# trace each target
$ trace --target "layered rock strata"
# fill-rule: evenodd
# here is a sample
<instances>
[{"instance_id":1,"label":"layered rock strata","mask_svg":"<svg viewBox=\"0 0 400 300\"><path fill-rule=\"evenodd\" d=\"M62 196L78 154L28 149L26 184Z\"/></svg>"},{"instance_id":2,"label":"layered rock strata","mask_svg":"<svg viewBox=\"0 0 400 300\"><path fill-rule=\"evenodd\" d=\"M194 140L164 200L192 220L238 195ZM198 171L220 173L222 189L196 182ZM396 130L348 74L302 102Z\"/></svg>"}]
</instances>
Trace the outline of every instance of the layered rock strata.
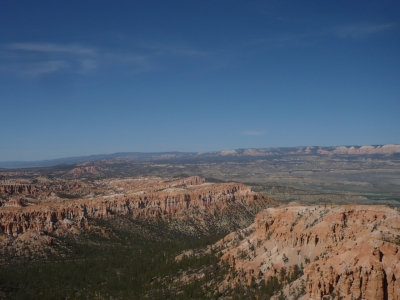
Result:
<instances>
[{"instance_id":1,"label":"layered rock strata","mask_svg":"<svg viewBox=\"0 0 400 300\"><path fill-rule=\"evenodd\" d=\"M29 194L33 194L35 190L33 185L30 184L18 183L7 181L4 181L0 182L0 194L12 195L19 194L25 194L25 195Z\"/></svg>"},{"instance_id":2,"label":"layered rock strata","mask_svg":"<svg viewBox=\"0 0 400 300\"><path fill-rule=\"evenodd\" d=\"M306 293L300 299L337 299L369 299L373 300L400 299L400 216L398 210L383 206L310 206L290 205L277 208L270 208L258 213L255 223L244 231L232 233L216 244L224 249L222 259L227 259L236 270L237 277L230 275L221 286L233 287L237 284L250 284L252 280L260 281L276 275L284 284L286 279L280 277L280 274L290 274L295 268L304 266L304 275L288 286L284 290L289 300L293 289L302 285Z\"/></svg>"},{"instance_id":3,"label":"layered rock strata","mask_svg":"<svg viewBox=\"0 0 400 300\"><path fill-rule=\"evenodd\" d=\"M99 218L110 218L119 215L130 215L134 218L159 217L176 217L188 210L193 209L210 213L215 209L219 210L234 203L244 205L274 203L271 199L257 193L252 192L249 187L238 183L221 183L217 184L205 183L203 178L196 176L167 182L159 179L143 178L137 180L133 179L117 179L104 181L100 183L112 187L113 192L105 195L87 198L67 200L54 197L50 200L38 204L21 207L3 206L0 210L0 234L16 236L30 230L50 233L62 226L67 227L76 226L80 228L88 226L88 219Z\"/></svg>"}]
</instances>

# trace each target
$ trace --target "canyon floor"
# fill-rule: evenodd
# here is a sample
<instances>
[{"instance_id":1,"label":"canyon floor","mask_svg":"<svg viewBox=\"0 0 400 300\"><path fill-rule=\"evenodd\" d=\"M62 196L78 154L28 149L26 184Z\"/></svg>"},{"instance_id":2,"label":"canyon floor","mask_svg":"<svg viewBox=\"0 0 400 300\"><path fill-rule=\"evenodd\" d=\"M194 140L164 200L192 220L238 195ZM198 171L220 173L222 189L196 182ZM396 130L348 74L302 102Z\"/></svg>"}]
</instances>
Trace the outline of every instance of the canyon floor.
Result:
<instances>
[{"instance_id":1,"label":"canyon floor","mask_svg":"<svg viewBox=\"0 0 400 300\"><path fill-rule=\"evenodd\" d=\"M238 157L230 153L198 161L171 160L163 157L156 161L134 161L124 158L116 158L67 164L50 167L0 170L0 298L9 299L400 299L400 268L399 159L392 155L377 155L373 156L341 154L330 155L307 153L268 157Z\"/></svg>"}]
</instances>

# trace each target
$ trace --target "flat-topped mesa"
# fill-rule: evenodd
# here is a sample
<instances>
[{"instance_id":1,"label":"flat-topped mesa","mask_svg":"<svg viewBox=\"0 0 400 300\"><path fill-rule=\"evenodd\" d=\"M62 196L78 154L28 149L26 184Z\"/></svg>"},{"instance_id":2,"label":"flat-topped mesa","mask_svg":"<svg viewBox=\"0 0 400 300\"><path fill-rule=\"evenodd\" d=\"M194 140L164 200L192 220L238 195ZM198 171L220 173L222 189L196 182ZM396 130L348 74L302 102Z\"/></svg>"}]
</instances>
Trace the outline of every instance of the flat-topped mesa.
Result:
<instances>
[{"instance_id":1,"label":"flat-topped mesa","mask_svg":"<svg viewBox=\"0 0 400 300\"><path fill-rule=\"evenodd\" d=\"M25 207L4 207L0 209L0 232L9 235L17 235L31 229L46 232L52 232L60 226L70 226L75 224L79 227L84 227L88 225L88 219L95 218L107 218L119 215L130 215L134 218L153 217L177 217L181 214L195 209L209 213L215 208L221 210L232 205L251 205L264 208L267 203L275 204L275 202L267 197L251 191L249 187L239 183L221 183L215 184L205 183L203 178L195 176L159 184L155 190L153 185L140 192L127 190L122 193L96 197L90 199L56 200ZM160 189L160 185L165 187Z\"/></svg>"},{"instance_id":2,"label":"flat-topped mesa","mask_svg":"<svg viewBox=\"0 0 400 300\"><path fill-rule=\"evenodd\" d=\"M318 153L321 154L328 154L361 155L386 154L400 153L400 145L390 144L386 144L388 145L378 146L363 146L359 147L349 146L351 147L341 146L337 147L333 150L318 149Z\"/></svg>"},{"instance_id":3,"label":"flat-topped mesa","mask_svg":"<svg viewBox=\"0 0 400 300\"><path fill-rule=\"evenodd\" d=\"M400 214L398 210L383 206L365 206L359 205L337 206L311 206L289 205L276 208L269 208L261 212L256 216L255 223L248 228L255 231L239 243L237 237L240 233L232 234L218 243L226 248L223 258L235 263L236 270L244 270L244 280L250 282L255 273L266 279L271 276L277 276L282 268L288 273L304 264L304 275L293 283L292 287L301 286L301 281L304 281L306 295L299 299L325 299L334 294L342 299L372 299L376 300L393 299L400 299ZM230 285L234 284L236 280L230 280ZM286 292L290 294L288 286Z\"/></svg>"}]
</instances>

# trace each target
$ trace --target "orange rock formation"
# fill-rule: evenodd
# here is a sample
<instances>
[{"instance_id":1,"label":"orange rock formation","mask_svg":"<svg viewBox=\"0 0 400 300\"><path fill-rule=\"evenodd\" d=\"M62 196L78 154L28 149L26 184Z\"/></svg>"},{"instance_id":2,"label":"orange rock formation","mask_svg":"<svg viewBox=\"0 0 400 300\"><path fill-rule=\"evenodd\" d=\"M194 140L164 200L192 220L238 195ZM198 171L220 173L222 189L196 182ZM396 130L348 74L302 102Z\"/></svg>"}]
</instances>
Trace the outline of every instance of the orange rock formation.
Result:
<instances>
[{"instance_id":1,"label":"orange rock formation","mask_svg":"<svg viewBox=\"0 0 400 300\"><path fill-rule=\"evenodd\" d=\"M230 234L216 245L225 247L223 259L228 259L240 274L235 278L228 277L224 284L232 287L239 282L251 282L252 277L259 280L278 275L282 267L289 273L295 265L304 266L304 275L290 285L294 287L304 284L306 293L301 299L329 299L328 296L335 295L341 299L369 299L373 300L400 299L400 216L398 210L383 206L301 206L296 204L263 210L258 214L253 225L243 231ZM252 233L245 237L246 232ZM289 295L288 288L284 291Z\"/></svg>"},{"instance_id":2,"label":"orange rock formation","mask_svg":"<svg viewBox=\"0 0 400 300\"><path fill-rule=\"evenodd\" d=\"M32 194L34 193L34 189L32 185L30 184L17 183L4 181L0 183L0 194L7 194L11 195L18 194Z\"/></svg>"},{"instance_id":3,"label":"orange rock formation","mask_svg":"<svg viewBox=\"0 0 400 300\"><path fill-rule=\"evenodd\" d=\"M16 236L30 230L41 232L52 232L60 226L70 227L74 224L79 228L88 226L88 219L95 218L107 218L119 215L130 215L135 218L144 217L174 217L194 207L202 211L209 211L215 208L223 208L231 203L252 204L274 203L274 201L257 193L251 192L250 188L242 184L236 183L205 183L204 178L194 176L167 182L158 178L122 179L108 179L97 184L109 192L104 195L68 200L54 197L35 205L21 207L3 206L0 210L0 233ZM83 186L77 184L78 189ZM76 185L71 185L71 189Z\"/></svg>"}]
</instances>

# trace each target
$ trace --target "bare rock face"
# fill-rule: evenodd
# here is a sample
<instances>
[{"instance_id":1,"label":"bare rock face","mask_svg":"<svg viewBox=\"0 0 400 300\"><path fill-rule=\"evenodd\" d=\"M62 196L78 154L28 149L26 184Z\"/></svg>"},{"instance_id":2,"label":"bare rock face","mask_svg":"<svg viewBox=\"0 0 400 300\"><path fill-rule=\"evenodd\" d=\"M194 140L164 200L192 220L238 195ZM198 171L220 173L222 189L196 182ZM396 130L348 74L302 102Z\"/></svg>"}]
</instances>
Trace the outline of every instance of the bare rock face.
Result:
<instances>
[{"instance_id":1,"label":"bare rock face","mask_svg":"<svg viewBox=\"0 0 400 300\"><path fill-rule=\"evenodd\" d=\"M204 178L195 176L186 178L173 180L165 180L158 178L147 178L107 179L96 183L97 191L102 191L102 195L91 194L85 197L74 199L60 198L49 192L47 197L37 204L24 206L20 205L3 205L0 209L0 235L16 237L29 231L51 233L60 228L84 228L89 226L88 220L99 218L113 218L119 215L129 215L135 218L178 218L188 211L194 210L208 214L212 214L216 210L220 211L233 204L248 205L259 205L264 208L266 203L275 204L276 202L262 195L252 192L249 187L238 183L205 183ZM76 181L68 185L69 191L86 189L85 184ZM8 204L14 203L8 200Z\"/></svg>"},{"instance_id":2,"label":"bare rock face","mask_svg":"<svg viewBox=\"0 0 400 300\"><path fill-rule=\"evenodd\" d=\"M301 299L329 299L330 296L342 299L400 299L400 215L398 210L383 206L302 206L294 204L264 210L258 214L253 225L247 228L247 236L241 232L233 233L216 244L225 249L222 259L227 259L237 271L238 276L227 278L223 285L232 287L239 282L251 282L251 280L264 280L277 275L284 284L286 279L279 277L281 273L291 274L296 266L300 268L304 265L304 275L290 284L291 289L303 285L305 292ZM291 291L288 286L284 290L288 298Z\"/></svg>"},{"instance_id":3,"label":"bare rock face","mask_svg":"<svg viewBox=\"0 0 400 300\"><path fill-rule=\"evenodd\" d=\"M25 194L25 195L34 193L34 185L23 183L4 180L3 180L1 181L0 182L0 194L12 195L19 194Z\"/></svg>"}]
</instances>

